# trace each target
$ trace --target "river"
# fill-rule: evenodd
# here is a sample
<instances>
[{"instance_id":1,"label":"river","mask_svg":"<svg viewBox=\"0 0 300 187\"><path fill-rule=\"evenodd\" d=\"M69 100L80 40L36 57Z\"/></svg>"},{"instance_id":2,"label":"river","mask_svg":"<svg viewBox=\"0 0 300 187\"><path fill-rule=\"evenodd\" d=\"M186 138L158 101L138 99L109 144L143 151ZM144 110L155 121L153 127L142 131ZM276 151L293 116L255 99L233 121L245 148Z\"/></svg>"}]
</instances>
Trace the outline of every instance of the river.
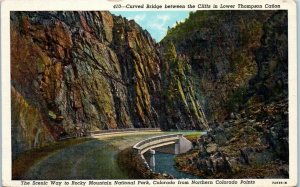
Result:
<instances>
[{"instance_id":1,"label":"river","mask_svg":"<svg viewBox=\"0 0 300 187\"><path fill-rule=\"evenodd\" d=\"M152 166L152 170L153 170L158 173L167 173L173 176L178 179L196 179L200 177L193 175L182 172L177 170L175 166L175 159L174 161L175 155L171 154L162 153L156 152L155 155L155 165L154 169Z\"/></svg>"}]
</instances>

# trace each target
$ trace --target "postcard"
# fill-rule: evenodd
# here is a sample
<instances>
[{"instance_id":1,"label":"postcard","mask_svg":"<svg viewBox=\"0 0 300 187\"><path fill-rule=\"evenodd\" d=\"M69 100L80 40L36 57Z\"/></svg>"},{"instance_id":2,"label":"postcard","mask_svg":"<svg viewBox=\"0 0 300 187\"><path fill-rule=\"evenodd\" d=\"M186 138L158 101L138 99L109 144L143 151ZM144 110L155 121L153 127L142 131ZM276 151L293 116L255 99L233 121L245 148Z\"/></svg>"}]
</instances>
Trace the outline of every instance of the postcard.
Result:
<instances>
[{"instance_id":1,"label":"postcard","mask_svg":"<svg viewBox=\"0 0 300 187\"><path fill-rule=\"evenodd\" d=\"M215 0L211 1L131 0L72 0L46 1L40 0L22 1L9 0L1 2L1 113L2 135L2 172L3 186L200 186L295 186L297 182L297 94L296 5L294 1L240 0L226 1Z\"/></svg>"}]
</instances>

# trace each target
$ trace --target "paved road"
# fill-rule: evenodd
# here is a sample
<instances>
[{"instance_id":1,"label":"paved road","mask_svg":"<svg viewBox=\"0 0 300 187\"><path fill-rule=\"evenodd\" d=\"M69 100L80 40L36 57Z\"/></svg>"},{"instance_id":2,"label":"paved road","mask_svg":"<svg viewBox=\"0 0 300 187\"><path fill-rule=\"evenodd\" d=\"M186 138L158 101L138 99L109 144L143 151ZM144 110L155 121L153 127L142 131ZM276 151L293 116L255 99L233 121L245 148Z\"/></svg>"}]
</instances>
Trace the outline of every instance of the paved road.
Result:
<instances>
[{"instance_id":1,"label":"paved road","mask_svg":"<svg viewBox=\"0 0 300 187\"><path fill-rule=\"evenodd\" d=\"M51 153L31 167L25 174L24 179L46 180L55 179L57 180L62 179L68 180L73 179L126 179L129 177L119 167L117 163L117 153L121 150L126 148L145 138L162 133L160 132L139 132L138 136L136 133L129 132L122 134L118 133L114 133L102 135L100 134L94 136L94 140L89 141L69 147L63 149L53 153Z\"/></svg>"},{"instance_id":2,"label":"paved road","mask_svg":"<svg viewBox=\"0 0 300 187\"><path fill-rule=\"evenodd\" d=\"M93 140L78 144L49 154L30 168L23 177L23 179L46 180L63 180L80 179L127 179L129 175L120 169L117 163L117 155L119 151L131 146L140 141L151 136L164 134L168 134L171 132L139 132L138 134L135 132L127 132L122 134L118 133L114 133L103 135L95 135Z\"/></svg>"}]
</instances>

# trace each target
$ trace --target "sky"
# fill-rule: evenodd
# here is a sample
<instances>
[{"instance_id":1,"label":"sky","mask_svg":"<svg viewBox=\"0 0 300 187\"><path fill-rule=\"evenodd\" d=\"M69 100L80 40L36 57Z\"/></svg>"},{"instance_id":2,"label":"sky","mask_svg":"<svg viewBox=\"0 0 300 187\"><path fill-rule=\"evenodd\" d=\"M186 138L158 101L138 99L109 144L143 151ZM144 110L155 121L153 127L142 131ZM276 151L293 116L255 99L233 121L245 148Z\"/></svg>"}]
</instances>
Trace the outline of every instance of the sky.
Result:
<instances>
[{"instance_id":1,"label":"sky","mask_svg":"<svg viewBox=\"0 0 300 187\"><path fill-rule=\"evenodd\" d=\"M166 35L168 26L171 27L175 26L176 22L180 22L185 20L189 15L189 11L142 11L144 12L138 11L112 11L111 13L125 17L129 20L133 19L136 22L144 29L146 29L157 42L158 42Z\"/></svg>"}]
</instances>

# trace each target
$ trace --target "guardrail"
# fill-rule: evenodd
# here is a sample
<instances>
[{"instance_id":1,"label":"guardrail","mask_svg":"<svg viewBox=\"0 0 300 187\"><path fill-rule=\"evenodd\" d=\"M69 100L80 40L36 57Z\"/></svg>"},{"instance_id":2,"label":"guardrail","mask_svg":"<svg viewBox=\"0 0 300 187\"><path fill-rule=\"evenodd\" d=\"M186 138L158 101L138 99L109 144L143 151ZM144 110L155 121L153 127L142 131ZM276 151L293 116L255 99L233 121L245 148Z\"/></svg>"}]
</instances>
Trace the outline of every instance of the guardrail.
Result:
<instances>
[{"instance_id":1,"label":"guardrail","mask_svg":"<svg viewBox=\"0 0 300 187\"><path fill-rule=\"evenodd\" d=\"M159 128L126 128L124 129L110 129L106 130L90 131L89 130L88 135L103 134L108 133L123 132L139 131L161 131L161 129Z\"/></svg>"},{"instance_id":2,"label":"guardrail","mask_svg":"<svg viewBox=\"0 0 300 187\"><path fill-rule=\"evenodd\" d=\"M133 148L137 153L142 154L146 152L147 151L152 148L159 147L170 144L173 144L177 142L183 135L181 134L172 134L168 135L164 135L152 137L146 139L139 142L133 146Z\"/></svg>"},{"instance_id":3,"label":"guardrail","mask_svg":"<svg viewBox=\"0 0 300 187\"><path fill-rule=\"evenodd\" d=\"M155 172L151 169L153 168L155 171L155 151L159 152L171 154L180 154L185 153L193 148L192 143L187 139L180 133L176 133L178 134L172 134L156 136L145 139L135 144L132 149L134 154L141 158L141 161L150 172ZM143 154L149 151L149 155L146 155L149 162L148 164ZM169 146L173 144L175 145L173 146Z\"/></svg>"}]
</instances>

